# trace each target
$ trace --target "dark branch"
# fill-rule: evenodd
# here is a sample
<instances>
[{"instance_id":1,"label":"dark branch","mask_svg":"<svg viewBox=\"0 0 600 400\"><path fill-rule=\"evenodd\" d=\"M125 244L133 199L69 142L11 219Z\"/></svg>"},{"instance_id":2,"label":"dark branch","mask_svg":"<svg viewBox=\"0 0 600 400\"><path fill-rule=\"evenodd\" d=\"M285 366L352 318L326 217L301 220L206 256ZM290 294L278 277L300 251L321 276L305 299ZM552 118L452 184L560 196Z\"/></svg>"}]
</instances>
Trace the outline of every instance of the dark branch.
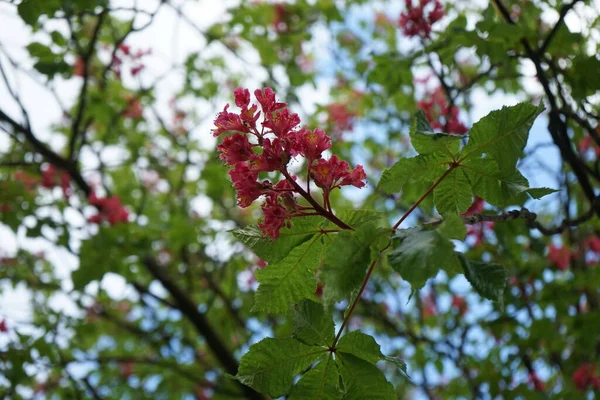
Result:
<instances>
[{"instance_id":1,"label":"dark branch","mask_svg":"<svg viewBox=\"0 0 600 400\"><path fill-rule=\"evenodd\" d=\"M147 257L142 261L153 277L158 280L173 297L180 310L194 326L199 333L203 336L214 355L220 362L229 374L236 375L238 368L238 363L227 347L219 337L210 324L206 316L199 312L197 307L194 303L163 271L153 258ZM240 384L241 388L248 399L264 400L263 396L247 386Z\"/></svg>"}]
</instances>

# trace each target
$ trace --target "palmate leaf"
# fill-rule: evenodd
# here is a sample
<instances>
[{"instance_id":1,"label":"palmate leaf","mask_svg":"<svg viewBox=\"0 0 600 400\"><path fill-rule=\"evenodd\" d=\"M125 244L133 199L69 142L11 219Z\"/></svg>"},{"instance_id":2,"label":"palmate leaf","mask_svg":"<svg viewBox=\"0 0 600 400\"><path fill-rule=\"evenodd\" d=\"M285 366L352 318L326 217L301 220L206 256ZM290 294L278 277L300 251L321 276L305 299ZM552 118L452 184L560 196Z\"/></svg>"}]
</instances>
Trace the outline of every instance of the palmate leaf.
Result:
<instances>
[{"instance_id":1,"label":"palmate leaf","mask_svg":"<svg viewBox=\"0 0 600 400\"><path fill-rule=\"evenodd\" d=\"M527 142L529 131L536 117L544 110L543 105L537 106L527 103L521 103L514 106L508 107L493 111L473 125L469 133L469 140L466 146L461 151L461 161L479 158L484 154L494 159L501 170L509 173L515 169L518 159L522 157L524 148Z\"/></svg>"},{"instance_id":2,"label":"palmate leaf","mask_svg":"<svg viewBox=\"0 0 600 400\"><path fill-rule=\"evenodd\" d=\"M412 145L418 153L422 155L436 153L443 153L450 159L459 152L461 140L467 136L463 135L455 135L444 133L435 133L431 127L423 111L419 110L413 117L410 130L410 137Z\"/></svg>"},{"instance_id":3,"label":"palmate leaf","mask_svg":"<svg viewBox=\"0 0 600 400\"><path fill-rule=\"evenodd\" d=\"M345 222L352 227L357 228L368 222L376 221L383 217L383 213L379 211L367 209L342 209L336 212L336 216L340 219ZM334 223L327 221L326 227L330 227Z\"/></svg>"},{"instance_id":4,"label":"palmate leaf","mask_svg":"<svg viewBox=\"0 0 600 400\"><path fill-rule=\"evenodd\" d=\"M433 194L434 198L434 203L439 213L444 216L453 214L458 215L466 211L472 203L473 196L469 181L461 169L456 168L444 178L434 190Z\"/></svg>"},{"instance_id":5,"label":"palmate leaf","mask_svg":"<svg viewBox=\"0 0 600 400\"><path fill-rule=\"evenodd\" d=\"M387 381L384 375L375 365L353 355L346 353L338 353L336 363L341 374L344 385L344 400L393 400L398 399L394 388L391 383Z\"/></svg>"},{"instance_id":6,"label":"palmate leaf","mask_svg":"<svg viewBox=\"0 0 600 400\"><path fill-rule=\"evenodd\" d=\"M437 230L441 235L449 239L464 240L467 234L467 230L463 221L461 217L458 215L449 214L444 217L443 221Z\"/></svg>"},{"instance_id":7,"label":"palmate leaf","mask_svg":"<svg viewBox=\"0 0 600 400\"><path fill-rule=\"evenodd\" d=\"M360 286L366 273L367 268L377 255L377 252L372 251L371 246L377 238L380 231L373 222L364 225L355 231L342 231L338 233L328 247L320 273L320 277L324 285L323 293L326 305L344 299Z\"/></svg>"},{"instance_id":8,"label":"palmate leaf","mask_svg":"<svg viewBox=\"0 0 600 400\"><path fill-rule=\"evenodd\" d=\"M257 271L257 279L260 284L255 295L255 303L252 311L260 311L276 313L286 313L290 311L292 304L304 299L311 298L315 293L317 285L314 272L321 262L321 256L324 245L320 237L316 236L296 247L281 261L270 264L264 269Z\"/></svg>"},{"instance_id":9,"label":"palmate leaf","mask_svg":"<svg viewBox=\"0 0 600 400\"><path fill-rule=\"evenodd\" d=\"M454 245L437 231L423 231L415 229L413 230L405 230L398 232L392 242L393 249L389 254L389 261L392 268L398 272L404 280L410 283L413 288L418 289L424 286L428 279L436 276L440 269L444 269L454 271L460 269L459 261L454 252Z\"/></svg>"},{"instance_id":10,"label":"palmate leaf","mask_svg":"<svg viewBox=\"0 0 600 400\"><path fill-rule=\"evenodd\" d=\"M381 360L385 360L386 358L381 352L379 345L372 336L363 333L359 331L352 331L341 337L336 347L337 351L348 354L351 354L373 364Z\"/></svg>"},{"instance_id":11,"label":"palmate leaf","mask_svg":"<svg viewBox=\"0 0 600 400\"><path fill-rule=\"evenodd\" d=\"M242 383L262 393L266 393L275 398L289 393L292 386L295 375L309 367L313 363L326 354L328 350L318 347L305 345L295 339L280 339L266 338L250 347L249 351L242 357L237 374L234 378Z\"/></svg>"},{"instance_id":12,"label":"palmate leaf","mask_svg":"<svg viewBox=\"0 0 600 400\"><path fill-rule=\"evenodd\" d=\"M411 180L415 180L429 182L434 180L443 174L447 167L444 163L448 163L448 159L439 155L420 155L412 158L402 158L389 169L385 170L378 184L377 189L387 194L391 194L399 192L403 187L407 183Z\"/></svg>"},{"instance_id":13,"label":"palmate leaf","mask_svg":"<svg viewBox=\"0 0 600 400\"><path fill-rule=\"evenodd\" d=\"M496 264L491 264L467 259L463 254L457 253L459 257L465 276L477 292L482 296L488 299L501 302L503 297L503 292L505 288L507 276L506 270L502 265Z\"/></svg>"},{"instance_id":14,"label":"palmate leaf","mask_svg":"<svg viewBox=\"0 0 600 400\"><path fill-rule=\"evenodd\" d=\"M475 195L479 196L489 203L496 206L501 207L511 204L522 204L527 198L526 191L530 189L527 179L520 172L515 169L507 172L501 170L494 159L480 159L468 160L460 167L463 171L470 183L471 189Z\"/></svg>"},{"instance_id":15,"label":"palmate leaf","mask_svg":"<svg viewBox=\"0 0 600 400\"><path fill-rule=\"evenodd\" d=\"M320 228L326 221L323 217L315 217L294 218L291 228L285 227L281 229L279 238L275 241L263 235L257 226L250 226L243 229L236 229L232 231L233 235L241 242L251 249L257 256L266 261L272 263L278 262L288 255L291 250L310 239L316 233L320 231Z\"/></svg>"},{"instance_id":16,"label":"palmate leaf","mask_svg":"<svg viewBox=\"0 0 600 400\"><path fill-rule=\"evenodd\" d=\"M309 300L305 300L293 306L294 308L293 314L294 328L293 337L298 340L308 345L312 345L331 346L335 335L334 328L334 323L330 315L326 314L322 305L318 303Z\"/></svg>"},{"instance_id":17,"label":"palmate leaf","mask_svg":"<svg viewBox=\"0 0 600 400\"><path fill-rule=\"evenodd\" d=\"M303 400L307 399L316 400L339 400L343 398L343 393L340 387L340 375L331 354L329 354L326 358L305 374L302 377L293 388L288 400Z\"/></svg>"}]
</instances>

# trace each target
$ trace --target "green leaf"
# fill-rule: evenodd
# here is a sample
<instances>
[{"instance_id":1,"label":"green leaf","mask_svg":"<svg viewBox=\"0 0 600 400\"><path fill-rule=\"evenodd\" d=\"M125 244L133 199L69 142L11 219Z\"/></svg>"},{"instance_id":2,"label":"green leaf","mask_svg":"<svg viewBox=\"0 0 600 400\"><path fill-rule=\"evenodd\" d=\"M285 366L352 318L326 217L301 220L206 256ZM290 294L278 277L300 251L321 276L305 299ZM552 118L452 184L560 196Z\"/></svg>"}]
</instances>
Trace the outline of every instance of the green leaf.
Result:
<instances>
[{"instance_id":1,"label":"green leaf","mask_svg":"<svg viewBox=\"0 0 600 400\"><path fill-rule=\"evenodd\" d=\"M326 359L318 364L304 375L293 388L288 400L302 400L306 399L325 400L337 400L342 399L343 394L339 385L340 377L337 367L330 354Z\"/></svg>"},{"instance_id":2,"label":"green leaf","mask_svg":"<svg viewBox=\"0 0 600 400\"><path fill-rule=\"evenodd\" d=\"M435 154L421 155L411 158L405 158L401 159L389 169L384 171L377 188L387 194L397 193L403 188L405 184L411 180L428 183L432 182L438 178L446 171L451 160L442 154L438 153Z\"/></svg>"},{"instance_id":3,"label":"green leaf","mask_svg":"<svg viewBox=\"0 0 600 400\"><path fill-rule=\"evenodd\" d=\"M464 240L466 236L467 230L463 221L461 217L455 214L447 214L444 218L442 223L437 229L440 234L446 238L451 239Z\"/></svg>"},{"instance_id":4,"label":"green leaf","mask_svg":"<svg viewBox=\"0 0 600 400\"><path fill-rule=\"evenodd\" d=\"M315 270L320 265L323 244L318 236L295 248L281 261L270 264L264 269L257 271L257 279L260 285L255 295L255 303L252 311L260 311L276 313L286 313L290 311L291 305L303 299L312 298L316 290Z\"/></svg>"},{"instance_id":5,"label":"green leaf","mask_svg":"<svg viewBox=\"0 0 600 400\"><path fill-rule=\"evenodd\" d=\"M397 398L393 385L387 381L383 373L374 365L350 354L339 354L336 362L341 373L345 391L344 400L396 400Z\"/></svg>"},{"instance_id":6,"label":"green leaf","mask_svg":"<svg viewBox=\"0 0 600 400\"><path fill-rule=\"evenodd\" d=\"M321 217L306 217L294 219L290 228L284 227L280 232L280 237L275 241L263 235L258 227L253 225L242 229L237 229L232 231L233 235L241 242L251 249L260 258L270 263L278 262L287 256L291 250L305 242L321 230L321 226L325 220Z\"/></svg>"},{"instance_id":7,"label":"green leaf","mask_svg":"<svg viewBox=\"0 0 600 400\"><path fill-rule=\"evenodd\" d=\"M351 209L343 209L335 213L337 217L352 227L357 228L368 222L372 221L376 221L382 218L383 213L379 211L367 209L359 209L355 210ZM327 221L329 225L334 224L329 221Z\"/></svg>"},{"instance_id":8,"label":"green leaf","mask_svg":"<svg viewBox=\"0 0 600 400\"><path fill-rule=\"evenodd\" d=\"M305 300L295 305L293 313L294 329L293 337L298 340L308 345L315 345L328 346L332 344L335 335L333 318L324 312L323 305L309 300Z\"/></svg>"},{"instance_id":9,"label":"green leaf","mask_svg":"<svg viewBox=\"0 0 600 400\"><path fill-rule=\"evenodd\" d=\"M504 107L500 110L493 111L473 125L467 145L462 149L461 156L462 160L477 158L485 154L495 160L501 171L512 172L516 167L517 160L521 157L528 138L529 131L536 117L544 110L543 105L537 106L527 103L522 103L509 107Z\"/></svg>"},{"instance_id":10,"label":"green leaf","mask_svg":"<svg viewBox=\"0 0 600 400\"><path fill-rule=\"evenodd\" d=\"M324 284L324 298L327 305L343 299L360 286L364 278L367 268L376 255L372 255L371 244L378 238L378 230L374 223L367 223L355 231L349 231L345 230L338 233L329 246L327 250L320 276Z\"/></svg>"},{"instance_id":11,"label":"green leaf","mask_svg":"<svg viewBox=\"0 0 600 400\"><path fill-rule=\"evenodd\" d=\"M437 231L404 230L397 233L392 243L393 249L389 255L389 261L392 268L400 274L402 278L407 281L416 289L422 288L429 278L435 277L441 268L451 270L455 270L460 268L458 259L454 252L454 245ZM396 243L400 240L399 244Z\"/></svg>"},{"instance_id":12,"label":"green leaf","mask_svg":"<svg viewBox=\"0 0 600 400\"><path fill-rule=\"evenodd\" d=\"M61 6L61 0L23 0L17 7L17 12L26 24L31 25L35 25L41 15L46 15L44 14L53 15Z\"/></svg>"},{"instance_id":13,"label":"green leaf","mask_svg":"<svg viewBox=\"0 0 600 400\"><path fill-rule=\"evenodd\" d=\"M444 216L449 215L458 215L464 212L469 208L473 201L472 190L469 181L461 169L456 168L444 178L434 190L433 194L434 198L434 203L439 213Z\"/></svg>"},{"instance_id":14,"label":"green leaf","mask_svg":"<svg viewBox=\"0 0 600 400\"><path fill-rule=\"evenodd\" d=\"M405 361L399 357L397 357L385 356L385 361L395 364L401 371L406 377L409 377L407 369L407 365Z\"/></svg>"},{"instance_id":15,"label":"green leaf","mask_svg":"<svg viewBox=\"0 0 600 400\"><path fill-rule=\"evenodd\" d=\"M496 264L490 264L478 261L468 260L463 254L457 253L459 257L466 278L477 292L482 296L493 301L497 301L501 302L503 297L503 292L506 285L507 274L505 269L502 265Z\"/></svg>"},{"instance_id":16,"label":"green leaf","mask_svg":"<svg viewBox=\"0 0 600 400\"><path fill-rule=\"evenodd\" d=\"M403 158L394 164L391 168L384 171L378 184L377 189L387 194L393 194L399 192L406 183L415 175L424 170L427 166L427 164L422 156L419 156L411 158Z\"/></svg>"},{"instance_id":17,"label":"green leaf","mask_svg":"<svg viewBox=\"0 0 600 400\"><path fill-rule=\"evenodd\" d=\"M378 361L386 359L385 357L381 352L379 345L372 336L363 333L357 330L348 333L341 337L336 347L337 351L348 354L351 354L357 357L374 364Z\"/></svg>"},{"instance_id":18,"label":"green leaf","mask_svg":"<svg viewBox=\"0 0 600 400\"><path fill-rule=\"evenodd\" d=\"M533 199L539 199L547 195L558 192L559 190L543 187L541 188L530 188L526 190L526 193L530 195Z\"/></svg>"},{"instance_id":19,"label":"green leaf","mask_svg":"<svg viewBox=\"0 0 600 400\"><path fill-rule=\"evenodd\" d=\"M320 357L328 351L318 347L307 346L293 339L280 339L266 338L251 346L249 350L241 359L237 375L235 377L238 381L262 393L266 393L275 398L287 394L291 389L295 375L308 367Z\"/></svg>"},{"instance_id":20,"label":"green leaf","mask_svg":"<svg viewBox=\"0 0 600 400\"><path fill-rule=\"evenodd\" d=\"M110 227L102 227L100 230L93 238L83 241L80 250L80 264L77 270L72 272L71 277L75 290L83 290L87 284L93 281L100 281L107 272L122 273L123 265L123 259L128 255L123 248L123 244L132 238L128 235L129 227L126 223Z\"/></svg>"},{"instance_id":21,"label":"green leaf","mask_svg":"<svg viewBox=\"0 0 600 400\"><path fill-rule=\"evenodd\" d=\"M518 170L514 169L510 171L502 171L494 160L485 158L465 161L461 168L470 182L473 193L493 205L500 207L504 207L510 204L522 204L528 197L524 194L528 189L528 181Z\"/></svg>"},{"instance_id":22,"label":"green leaf","mask_svg":"<svg viewBox=\"0 0 600 400\"><path fill-rule=\"evenodd\" d=\"M435 133L429 124L423 111L419 110L414 116L412 122L410 132L411 144L419 154L444 153L450 160L459 151L461 140L467 136L463 135L455 135L444 133Z\"/></svg>"}]
</instances>

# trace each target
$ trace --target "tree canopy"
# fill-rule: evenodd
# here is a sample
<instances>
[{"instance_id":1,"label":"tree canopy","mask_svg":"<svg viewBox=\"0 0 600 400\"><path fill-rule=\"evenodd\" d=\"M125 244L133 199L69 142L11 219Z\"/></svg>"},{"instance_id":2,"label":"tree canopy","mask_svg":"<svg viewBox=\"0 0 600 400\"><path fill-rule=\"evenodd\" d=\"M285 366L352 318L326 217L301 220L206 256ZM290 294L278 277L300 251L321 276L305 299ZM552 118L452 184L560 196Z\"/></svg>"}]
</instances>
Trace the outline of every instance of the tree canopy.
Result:
<instances>
[{"instance_id":1,"label":"tree canopy","mask_svg":"<svg viewBox=\"0 0 600 400\"><path fill-rule=\"evenodd\" d=\"M196 0L22 0L0 2L0 63L0 397L10 399L363 399L591 399L600 387L600 3L590 0L445 0L320 0L215 2Z\"/></svg>"}]
</instances>

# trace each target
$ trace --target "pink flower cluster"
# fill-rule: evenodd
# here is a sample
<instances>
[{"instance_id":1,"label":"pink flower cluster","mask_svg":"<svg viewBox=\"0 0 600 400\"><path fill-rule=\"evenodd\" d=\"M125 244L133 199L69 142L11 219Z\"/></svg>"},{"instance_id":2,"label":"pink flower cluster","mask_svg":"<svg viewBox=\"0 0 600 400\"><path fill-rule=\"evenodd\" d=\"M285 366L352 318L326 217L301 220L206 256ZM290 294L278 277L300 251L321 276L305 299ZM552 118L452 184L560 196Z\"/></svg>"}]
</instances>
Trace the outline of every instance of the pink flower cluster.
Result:
<instances>
[{"instance_id":1,"label":"pink flower cluster","mask_svg":"<svg viewBox=\"0 0 600 400\"><path fill-rule=\"evenodd\" d=\"M94 191L88 197L90 205L96 206L99 212L88 219L89 222L99 224L104 221L106 221L111 225L115 225L121 223L127 223L129 219L129 213L122 204L118 197L114 196L103 198L98 198Z\"/></svg>"},{"instance_id":2,"label":"pink flower cluster","mask_svg":"<svg viewBox=\"0 0 600 400\"><path fill-rule=\"evenodd\" d=\"M292 113L285 103L278 102L272 89L255 90L254 95L259 105L251 103L250 90L239 88L234 91L235 103L241 110L239 114L228 111L229 104L217 115L212 133L215 137L228 133L217 148L221 160L231 167L229 174L237 191L238 203L240 207L247 207L260 196L265 195L265 200L262 206L264 217L259 226L264 234L276 239L282 226L289 225L291 218L307 215L330 214L329 195L333 189L346 185L352 185L359 188L365 186L366 175L361 165L351 169L348 163L333 156L327 160L322 157L322 153L331 147L331 139L320 129L309 130L305 127L300 128L300 119L298 114ZM296 182L296 177L291 176L287 169L289 160L300 155L306 159L308 173L306 190ZM310 179L323 191L323 205L319 204L310 194ZM259 179L259 174L279 171L284 177L276 183ZM309 207L298 204L295 197L296 193L301 195L312 205ZM259 128L258 121L262 113L262 121Z\"/></svg>"},{"instance_id":3,"label":"pink flower cluster","mask_svg":"<svg viewBox=\"0 0 600 400\"><path fill-rule=\"evenodd\" d=\"M419 0L417 6L413 6L413 0L405 0L406 10L400 15L399 22L400 27L404 35L411 37L418 36L427 40L430 37L433 24L441 19L444 15L444 9L439 0Z\"/></svg>"},{"instance_id":4,"label":"pink flower cluster","mask_svg":"<svg viewBox=\"0 0 600 400\"><path fill-rule=\"evenodd\" d=\"M139 49L134 52L129 45L124 44L120 44L114 53L113 57L112 68L118 79L121 79L122 73L122 67L125 61L128 61L132 65L129 70L132 76L136 76L145 68L145 64L140 60L144 57L152 53L152 49L143 50Z\"/></svg>"},{"instance_id":5,"label":"pink flower cluster","mask_svg":"<svg viewBox=\"0 0 600 400\"><path fill-rule=\"evenodd\" d=\"M69 173L63 171L59 171L54 165L50 164L42 169L42 176L41 185L46 188L51 189L56 186L60 185L63 191L63 193L66 199L70 197L72 193L71 186L71 178Z\"/></svg>"},{"instance_id":6,"label":"pink flower cluster","mask_svg":"<svg viewBox=\"0 0 600 400\"><path fill-rule=\"evenodd\" d=\"M447 133L460 134L465 134L468 132L468 128L458 119L459 113L458 107L449 105L443 90L440 86L432 92L427 93L424 99L418 102L418 107L423 110L432 128L442 130Z\"/></svg>"},{"instance_id":7,"label":"pink flower cluster","mask_svg":"<svg viewBox=\"0 0 600 400\"><path fill-rule=\"evenodd\" d=\"M573 374L572 377L573 382L579 391L584 391L590 388L590 387L596 390L600 390L600 377L597 372L597 368L596 365L589 363L581 365Z\"/></svg>"},{"instance_id":8,"label":"pink flower cluster","mask_svg":"<svg viewBox=\"0 0 600 400\"><path fill-rule=\"evenodd\" d=\"M332 135L339 138L344 131L352 131L354 123L354 119L357 115L357 113L349 109L348 105L340 103L334 103L327 106L327 111L329 115L329 121L332 126L333 130Z\"/></svg>"}]
</instances>

